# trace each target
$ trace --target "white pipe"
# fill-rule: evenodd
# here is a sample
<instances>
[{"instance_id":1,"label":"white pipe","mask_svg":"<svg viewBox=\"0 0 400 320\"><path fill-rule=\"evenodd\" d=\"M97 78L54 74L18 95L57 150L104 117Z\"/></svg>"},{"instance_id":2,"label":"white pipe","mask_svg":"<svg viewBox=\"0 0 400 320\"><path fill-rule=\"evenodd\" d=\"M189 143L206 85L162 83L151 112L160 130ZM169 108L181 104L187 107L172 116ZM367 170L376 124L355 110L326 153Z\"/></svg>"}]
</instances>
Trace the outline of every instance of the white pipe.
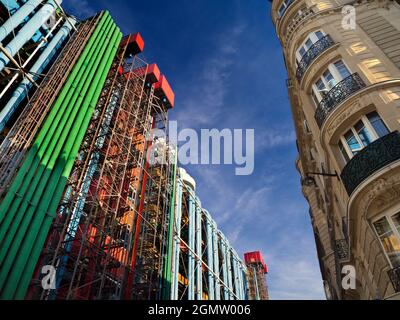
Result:
<instances>
[{"instance_id":1,"label":"white pipe","mask_svg":"<svg viewBox=\"0 0 400 320\"><path fill-rule=\"evenodd\" d=\"M55 11L56 7L57 7L53 0L50 0L38 11L18 33L16 37L4 48L8 51L8 55L1 53L0 56L0 71L2 71L6 65L11 61L8 56L14 57L19 51L33 36L39 29L49 18Z\"/></svg>"},{"instance_id":2,"label":"white pipe","mask_svg":"<svg viewBox=\"0 0 400 320\"><path fill-rule=\"evenodd\" d=\"M31 0L26 3L13 14L0 28L0 42L1 42L19 25L24 21L26 17L28 17L30 13L34 11L39 4L43 2L43 0Z\"/></svg>"},{"instance_id":3,"label":"white pipe","mask_svg":"<svg viewBox=\"0 0 400 320\"><path fill-rule=\"evenodd\" d=\"M42 72L57 52L57 51L71 31L71 24L75 24L77 21L67 21L54 37L32 67L28 73L33 74L33 80L37 80L38 76L37 74ZM2 131L7 122L10 118L21 102L26 96L33 84L25 77L15 91L12 97L4 108L0 111L0 131Z\"/></svg>"},{"instance_id":4,"label":"white pipe","mask_svg":"<svg viewBox=\"0 0 400 320\"><path fill-rule=\"evenodd\" d=\"M24 69L35 56L40 49L44 46L48 39L61 22L63 20L61 17L49 32L41 41L36 48L22 66ZM0 94L0 99L2 99L5 94L16 80L19 76L20 74L18 71L9 82L7 85Z\"/></svg>"}]
</instances>

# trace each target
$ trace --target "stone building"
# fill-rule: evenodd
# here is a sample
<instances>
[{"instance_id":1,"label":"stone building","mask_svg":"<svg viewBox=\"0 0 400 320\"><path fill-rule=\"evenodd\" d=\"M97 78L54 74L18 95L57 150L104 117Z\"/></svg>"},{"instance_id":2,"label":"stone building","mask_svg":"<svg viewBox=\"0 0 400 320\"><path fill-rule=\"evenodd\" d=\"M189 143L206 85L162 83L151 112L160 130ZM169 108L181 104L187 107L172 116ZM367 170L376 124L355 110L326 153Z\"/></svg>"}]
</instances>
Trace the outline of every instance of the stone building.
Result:
<instances>
[{"instance_id":1,"label":"stone building","mask_svg":"<svg viewBox=\"0 0 400 320\"><path fill-rule=\"evenodd\" d=\"M310 212L325 290L328 299L400 299L400 132L400 34L400 1L382 0L369 1L323 0L272 0L272 18L283 49L288 75L287 83L297 137L299 155L296 164L302 178L302 190L310 206ZM351 270L352 265L355 271L355 288L344 289L342 271Z\"/></svg>"}]
</instances>

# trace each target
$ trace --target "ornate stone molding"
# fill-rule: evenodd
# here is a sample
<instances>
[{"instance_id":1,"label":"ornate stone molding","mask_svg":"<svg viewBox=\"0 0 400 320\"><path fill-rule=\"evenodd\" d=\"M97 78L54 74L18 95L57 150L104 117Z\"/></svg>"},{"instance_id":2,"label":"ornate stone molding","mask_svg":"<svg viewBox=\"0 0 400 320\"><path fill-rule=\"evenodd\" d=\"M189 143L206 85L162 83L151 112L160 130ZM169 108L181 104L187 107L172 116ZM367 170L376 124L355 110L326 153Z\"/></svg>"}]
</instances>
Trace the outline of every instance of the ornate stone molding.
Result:
<instances>
[{"instance_id":1,"label":"ornate stone molding","mask_svg":"<svg viewBox=\"0 0 400 320\"><path fill-rule=\"evenodd\" d=\"M346 108L344 112L341 113L329 123L326 127L327 141L330 141L333 135L340 125L353 114L357 112L363 108L359 100L357 100L351 104Z\"/></svg>"}]
</instances>

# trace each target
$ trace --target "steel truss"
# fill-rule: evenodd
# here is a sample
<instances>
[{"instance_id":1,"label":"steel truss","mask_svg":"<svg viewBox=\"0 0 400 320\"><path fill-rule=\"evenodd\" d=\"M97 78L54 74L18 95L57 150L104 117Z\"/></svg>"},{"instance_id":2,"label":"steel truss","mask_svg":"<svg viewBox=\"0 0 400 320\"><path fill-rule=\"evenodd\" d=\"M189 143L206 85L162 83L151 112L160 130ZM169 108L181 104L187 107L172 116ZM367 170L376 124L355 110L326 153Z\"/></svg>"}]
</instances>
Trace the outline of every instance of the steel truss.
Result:
<instances>
[{"instance_id":1,"label":"steel truss","mask_svg":"<svg viewBox=\"0 0 400 320\"><path fill-rule=\"evenodd\" d=\"M245 276L246 268L224 236L217 228L209 213L201 207L200 201L195 195L194 191L179 179L177 194L181 203L176 206L178 210L174 228L175 239L174 250L174 282L171 296L173 300L245 300L245 289Z\"/></svg>"},{"instance_id":2,"label":"steel truss","mask_svg":"<svg viewBox=\"0 0 400 320\"><path fill-rule=\"evenodd\" d=\"M170 185L170 166L167 158L166 164L152 165L148 163L148 155L152 150L152 128L167 131L167 113L162 101L156 96L153 86L146 82L148 64L137 56L131 57L127 56L128 44L120 47L109 74L93 116L65 191L64 201L60 204L57 218L54 223L37 269L36 277L32 282L32 297L44 299L144 299L155 298L159 295L161 279L162 257L165 244L165 236L166 214L169 203ZM57 290L44 291L40 287L40 268L44 265L51 265L57 268Z\"/></svg>"},{"instance_id":3,"label":"steel truss","mask_svg":"<svg viewBox=\"0 0 400 320\"><path fill-rule=\"evenodd\" d=\"M100 18L100 13L92 18L81 23L77 31L71 37L37 90L28 104L25 108L0 146L0 199L8 189L10 183L26 152L30 147L36 134L41 127L46 115L64 84L77 60L84 49L87 42L93 33Z\"/></svg>"}]
</instances>

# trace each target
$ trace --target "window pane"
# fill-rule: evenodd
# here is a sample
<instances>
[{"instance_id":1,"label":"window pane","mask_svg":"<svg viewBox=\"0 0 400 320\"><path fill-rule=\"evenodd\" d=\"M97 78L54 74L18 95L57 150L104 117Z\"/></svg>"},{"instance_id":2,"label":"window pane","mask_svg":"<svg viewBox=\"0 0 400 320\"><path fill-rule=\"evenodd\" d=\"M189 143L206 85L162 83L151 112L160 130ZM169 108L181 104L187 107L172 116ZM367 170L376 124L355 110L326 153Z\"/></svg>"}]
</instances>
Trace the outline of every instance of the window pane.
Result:
<instances>
[{"instance_id":1,"label":"window pane","mask_svg":"<svg viewBox=\"0 0 400 320\"><path fill-rule=\"evenodd\" d=\"M392 219L394 224L399 232L400 232L400 212L396 214L397 215L392 216Z\"/></svg>"},{"instance_id":2,"label":"window pane","mask_svg":"<svg viewBox=\"0 0 400 320\"><path fill-rule=\"evenodd\" d=\"M350 77L350 73L346 66L344 65L343 61L339 60L341 61L339 61L335 63L334 64L340 74L342 78L343 79L348 77L349 75Z\"/></svg>"},{"instance_id":3,"label":"window pane","mask_svg":"<svg viewBox=\"0 0 400 320\"><path fill-rule=\"evenodd\" d=\"M350 161L350 159L348 155L344 146L340 140L339 143L339 148L346 162L346 163Z\"/></svg>"},{"instance_id":4,"label":"window pane","mask_svg":"<svg viewBox=\"0 0 400 320\"><path fill-rule=\"evenodd\" d=\"M334 78L330 71L328 70L326 70L323 75L323 76L325 80L328 84L328 89L332 89L337 83L337 82Z\"/></svg>"},{"instance_id":5,"label":"window pane","mask_svg":"<svg viewBox=\"0 0 400 320\"><path fill-rule=\"evenodd\" d=\"M383 218L375 222L374 225L378 235L381 236L383 236L391 232L391 230L389 222L388 222L386 217Z\"/></svg>"},{"instance_id":6,"label":"window pane","mask_svg":"<svg viewBox=\"0 0 400 320\"><path fill-rule=\"evenodd\" d=\"M313 44L313 42L308 38L305 44L308 49L310 49L310 48Z\"/></svg>"},{"instance_id":7,"label":"window pane","mask_svg":"<svg viewBox=\"0 0 400 320\"><path fill-rule=\"evenodd\" d=\"M282 4L279 9L278 12L279 12L279 16L282 16L284 12L286 7L285 4Z\"/></svg>"},{"instance_id":8,"label":"window pane","mask_svg":"<svg viewBox=\"0 0 400 320\"><path fill-rule=\"evenodd\" d=\"M372 143L374 139L373 138L371 134L365 126L363 122L361 121L359 121L355 126L355 128L364 146L367 146Z\"/></svg>"},{"instance_id":9,"label":"window pane","mask_svg":"<svg viewBox=\"0 0 400 320\"><path fill-rule=\"evenodd\" d=\"M315 83L317 87L320 91L324 89L325 89L325 85L321 79L320 79Z\"/></svg>"},{"instance_id":10,"label":"window pane","mask_svg":"<svg viewBox=\"0 0 400 320\"><path fill-rule=\"evenodd\" d=\"M307 51L303 48L305 47L301 47L299 51L300 56L303 57L306 52Z\"/></svg>"},{"instance_id":11,"label":"window pane","mask_svg":"<svg viewBox=\"0 0 400 320\"><path fill-rule=\"evenodd\" d=\"M328 69L327 71L325 71L323 75L326 81L328 82L334 79L332 75Z\"/></svg>"},{"instance_id":12,"label":"window pane","mask_svg":"<svg viewBox=\"0 0 400 320\"><path fill-rule=\"evenodd\" d=\"M396 267L400 265L400 242L396 234L391 229L386 217L384 217L373 224L379 236L379 238L393 266Z\"/></svg>"},{"instance_id":13,"label":"window pane","mask_svg":"<svg viewBox=\"0 0 400 320\"><path fill-rule=\"evenodd\" d=\"M376 132L379 137L382 137L388 134L389 132L388 128L386 126L380 117L377 112L372 112L367 115L367 117L372 125Z\"/></svg>"},{"instance_id":14,"label":"window pane","mask_svg":"<svg viewBox=\"0 0 400 320\"><path fill-rule=\"evenodd\" d=\"M361 150L361 146L351 130L345 134L345 138L348 145L353 154L355 155Z\"/></svg>"},{"instance_id":15,"label":"window pane","mask_svg":"<svg viewBox=\"0 0 400 320\"><path fill-rule=\"evenodd\" d=\"M318 31L315 32L316 35L318 39L320 39L324 37L323 33L322 32L318 30Z\"/></svg>"}]
</instances>

